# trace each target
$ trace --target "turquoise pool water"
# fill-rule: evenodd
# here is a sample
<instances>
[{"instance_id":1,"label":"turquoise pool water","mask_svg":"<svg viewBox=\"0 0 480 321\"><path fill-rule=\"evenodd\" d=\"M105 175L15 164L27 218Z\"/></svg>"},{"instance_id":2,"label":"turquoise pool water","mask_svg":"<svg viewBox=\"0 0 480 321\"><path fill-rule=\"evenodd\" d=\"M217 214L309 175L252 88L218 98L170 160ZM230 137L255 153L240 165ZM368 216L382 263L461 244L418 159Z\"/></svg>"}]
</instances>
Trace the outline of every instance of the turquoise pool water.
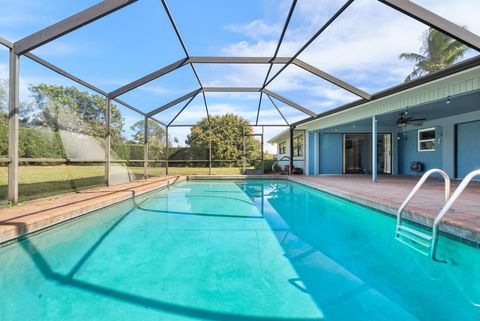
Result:
<instances>
[{"instance_id":1,"label":"turquoise pool water","mask_svg":"<svg viewBox=\"0 0 480 321\"><path fill-rule=\"evenodd\" d=\"M0 249L0 321L113 320L222 320L245 321L268 320L288 321L299 320L480 320L480 250L443 238L439 241L439 256L454 259L454 264L435 263L394 240L394 219L371 210L294 183L282 181L253 180L249 181L193 181L176 184L168 190L157 191L119 204L56 227Z\"/></svg>"}]
</instances>

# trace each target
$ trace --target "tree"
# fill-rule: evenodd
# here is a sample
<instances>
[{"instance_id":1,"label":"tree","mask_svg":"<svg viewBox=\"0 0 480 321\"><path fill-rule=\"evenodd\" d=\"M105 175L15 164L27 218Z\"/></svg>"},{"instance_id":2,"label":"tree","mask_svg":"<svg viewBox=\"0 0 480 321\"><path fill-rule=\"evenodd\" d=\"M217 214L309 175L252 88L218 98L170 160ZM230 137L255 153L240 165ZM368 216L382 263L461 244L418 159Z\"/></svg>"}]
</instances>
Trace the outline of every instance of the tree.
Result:
<instances>
[{"instance_id":1,"label":"tree","mask_svg":"<svg viewBox=\"0 0 480 321\"><path fill-rule=\"evenodd\" d=\"M431 27L422 34L422 46L419 53L404 53L400 54L399 58L416 63L415 67L412 73L411 73L406 77L405 82L407 82L419 77L442 70L451 65L454 64L462 59L469 47Z\"/></svg>"},{"instance_id":2,"label":"tree","mask_svg":"<svg viewBox=\"0 0 480 321\"><path fill-rule=\"evenodd\" d=\"M248 125L248 121L239 116L231 114L227 114L222 116L214 116L209 118L203 118L192 127L189 135L187 136L186 143L190 148L191 159L208 159L209 141L211 136L212 159L217 160L239 160L243 159L244 139L245 136L245 147L246 157L249 159L259 158L259 142L250 136L253 132L252 128Z\"/></svg>"},{"instance_id":3,"label":"tree","mask_svg":"<svg viewBox=\"0 0 480 321\"><path fill-rule=\"evenodd\" d=\"M8 90L7 84L7 80L5 79L0 79L0 114L6 114L8 110L8 99L7 88Z\"/></svg>"},{"instance_id":4,"label":"tree","mask_svg":"<svg viewBox=\"0 0 480 321\"><path fill-rule=\"evenodd\" d=\"M29 89L38 109L29 114L28 122L35 126L47 126L56 131L62 130L79 133L91 136L104 137L106 132L105 121L106 123L105 113L106 99L102 96L81 91L75 87L67 87L56 85L51 85L42 84L38 85L31 85ZM111 137L112 145L122 141L122 133L124 124L119 110L115 105L111 105Z\"/></svg>"},{"instance_id":5,"label":"tree","mask_svg":"<svg viewBox=\"0 0 480 321\"><path fill-rule=\"evenodd\" d=\"M9 110L8 101L8 81L5 79L0 79L0 124L6 124L8 120L8 108ZM24 123L27 115L31 113L33 109L32 103L30 102L21 101L19 111L20 123Z\"/></svg>"},{"instance_id":6,"label":"tree","mask_svg":"<svg viewBox=\"0 0 480 321\"><path fill-rule=\"evenodd\" d=\"M153 120L149 119L147 123L149 127L147 127L149 159L155 160L156 159L161 159L164 153L165 149L165 136L166 132L164 128L157 122ZM135 143L140 144L144 144L144 120L140 120L133 124L130 128L134 133L132 137Z\"/></svg>"},{"instance_id":7,"label":"tree","mask_svg":"<svg viewBox=\"0 0 480 321\"><path fill-rule=\"evenodd\" d=\"M149 119L147 123L148 125L147 131L149 142L154 141L158 141L163 142L165 138L165 130L160 124L153 120ZM143 144L144 140L144 120L139 120L133 124L130 128L134 133L132 137L135 142L139 144Z\"/></svg>"}]
</instances>

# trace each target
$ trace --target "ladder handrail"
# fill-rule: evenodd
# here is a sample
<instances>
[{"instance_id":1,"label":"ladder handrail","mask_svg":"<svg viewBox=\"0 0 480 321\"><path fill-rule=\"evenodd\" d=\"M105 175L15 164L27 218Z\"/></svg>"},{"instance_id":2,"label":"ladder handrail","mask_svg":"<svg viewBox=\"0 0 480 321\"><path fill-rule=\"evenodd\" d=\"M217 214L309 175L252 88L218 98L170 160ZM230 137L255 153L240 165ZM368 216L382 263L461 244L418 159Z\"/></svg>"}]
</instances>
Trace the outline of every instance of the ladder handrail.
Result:
<instances>
[{"instance_id":1,"label":"ladder handrail","mask_svg":"<svg viewBox=\"0 0 480 321\"><path fill-rule=\"evenodd\" d=\"M438 173L444 178L445 185L445 203L449 202L450 196L450 178L448 174L444 171L440 169L430 169L422 175L421 179L417 183L410 193L408 195L401 205L397 213L397 226L401 224L402 218L402 213L405 207L406 207L413 197L423 185L428 178L433 174Z\"/></svg>"},{"instance_id":2,"label":"ladder handrail","mask_svg":"<svg viewBox=\"0 0 480 321\"><path fill-rule=\"evenodd\" d=\"M288 159L290 159L290 157L285 155L286 156L281 157L280 159L273 163L272 168L272 172L275 172L274 168L275 166L276 165L283 160L287 158Z\"/></svg>"},{"instance_id":3,"label":"ladder handrail","mask_svg":"<svg viewBox=\"0 0 480 321\"><path fill-rule=\"evenodd\" d=\"M438 226L441 220L460 196L471 181L471 180L477 176L480 176L480 168L469 173L461 182L452 195L440 211L435 218L433 225L433 236L435 240L438 232Z\"/></svg>"}]
</instances>

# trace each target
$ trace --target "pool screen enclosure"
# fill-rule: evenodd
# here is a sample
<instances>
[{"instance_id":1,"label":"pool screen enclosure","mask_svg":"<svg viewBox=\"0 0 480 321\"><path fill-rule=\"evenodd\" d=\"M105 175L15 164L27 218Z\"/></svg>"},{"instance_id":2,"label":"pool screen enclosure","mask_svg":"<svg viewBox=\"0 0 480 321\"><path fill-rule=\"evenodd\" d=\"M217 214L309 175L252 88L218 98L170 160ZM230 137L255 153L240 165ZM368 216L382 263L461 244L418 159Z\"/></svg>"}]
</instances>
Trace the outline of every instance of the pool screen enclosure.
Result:
<instances>
[{"instance_id":1,"label":"pool screen enclosure","mask_svg":"<svg viewBox=\"0 0 480 321\"><path fill-rule=\"evenodd\" d=\"M259 116L263 101L270 101L284 122L282 126L290 129L290 135L300 122L289 122L277 105L281 103L305 115L305 121L317 118L395 93L451 74L480 64L479 57L473 58L441 71L377 93L369 93L300 59L301 54L355 1L348 0L326 21L317 30L293 55L286 57L278 54L297 4L297 0L291 2L273 56L267 57L250 57L192 56L178 29L174 19L165 0L161 0L162 5L184 54L182 58L112 91L108 92L97 87L50 63L32 53L33 50L121 9L143 0L105 0L13 43L0 37L0 44L8 48L9 52L8 115L8 157L0 160L8 165L8 201L14 204L18 203L19 183L19 163L29 161L19 157L19 83L20 57L23 56L106 98L105 113L105 158L92 160L105 164L105 183L110 186L112 163L121 161L111 159L111 105L115 103L134 111L144 117L144 160L137 160L144 163L144 178L148 176L148 165L151 161L166 164L167 172L169 160L167 140L165 154L160 153L156 159L149 159L149 120L164 126L168 138L168 131L176 126L174 122L195 98L200 97L203 101L206 114L210 121L209 105L204 93L258 93L260 97L255 121L248 125L261 128L262 133L265 128L281 125L260 122ZM283 96L269 87L273 80L283 73L289 66L294 66L354 95L358 100L320 114L311 109ZM157 79L161 78L185 66L191 69L198 85L196 89L146 112L119 97ZM242 87L230 87L204 86L196 67L203 64L227 65L231 64L240 65L244 64L269 67L261 86ZM379 2L392 8L461 42L474 50L480 50L480 37L473 33L410 1L402 0L379 0ZM158 120L156 115L180 104L184 104L171 121L167 122ZM210 145L203 161L211 174L212 163L225 160L212 160L212 149ZM290 167L293 167L293 152L291 148ZM263 147L258 160L263 161ZM194 124L184 124L181 126L194 126ZM261 139L263 145L263 135L257 134ZM245 154L242 161L245 167Z\"/></svg>"}]
</instances>

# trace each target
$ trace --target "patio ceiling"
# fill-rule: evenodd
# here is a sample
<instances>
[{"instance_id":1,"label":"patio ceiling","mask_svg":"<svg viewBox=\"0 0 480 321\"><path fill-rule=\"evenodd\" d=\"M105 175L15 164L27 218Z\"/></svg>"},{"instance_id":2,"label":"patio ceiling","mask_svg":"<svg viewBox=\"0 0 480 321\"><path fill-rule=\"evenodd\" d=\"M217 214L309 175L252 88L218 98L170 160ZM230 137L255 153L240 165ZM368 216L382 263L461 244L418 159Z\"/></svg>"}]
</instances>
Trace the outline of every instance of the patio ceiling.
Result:
<instances>
[{"instance_id":1,"label":"patio ceiling","mask_svg":"<svg viewBox=\"0 0 480 321\"><path fill-rule=\"evenodd\" d=\"M418 124L439 119L466 113L479 111L478 101L480 101L480 90L468 93L449 97L446 99L440 99L436 101L418 105L412 106L393 112L376 116L378 126L396 126L396 123L401 113L405 112L409 113L405 117L417 119L426 119ZM363 128L370 132L372 124L371 118L364 119L341 125L330 128L322 129L322 132L341 132L346 129L351 130L353 126L356 128Z\"/></svg>"},{"instance_id":2,"label":"patio ceiling","mask_svg":"<svg viewBox=\"0 0 480 321\"><path fill-rule=\"evenodd\" d=\"M288 34L289 28L299 1L293 0L285 14L283 26L279 31L277 44L272 56L244 56L240 57L194 56L175 21L174 17L165 0L160 0L165 16L173 30L173 36L183 57L113 90L109 91L94 85L58 67L35 54L31 52L94 22L143 0L105 0L67 18L12 43L0 37L0 43L10 48L13 54L18 56L22 55L110 99L154 120L156 115L181 104L182 108L168 123L160 122L166 126L170 125L188 106L197 96L201 96L208 116L209 110L205 93L255 93L259 97L255 125L262 125L259 121L262 104L270 101L285 123L291 126L276 103L281 103L303 114L307 120L323 116L325 112L317 112L319 107L314 108L313 103L301 104L281 92L278 82L286 75L294 77L300 73L305 73L311 76L309 84L317 82L326 88L342 94L348 102L339 109L328 107L327 114L354 106L433 80L437 76L431 75L403 85L373 93L339 76L318 67L313 63L303 60L303 56L309 59L308 49L321 40L321 36L337 22L355 2L351 0L346 1L333 12L330 17L321 23L299 48L288 56L279 56L285 51L282 46ZM474 50L480 50L480 36L411 1L399 0L377 0L382 4L410 17L414 21L424 24L438 30L463 43ZM195 82L195 87L169 100L147 108L136 106L127 99L129 93L147 84L173 75L185 67ZM249 79L249 86L207 86L198 71L204 65L230 65L263 68L261 82L255 83ZM475 61L457 65L455 71L459 71L480 64L480 58ZM188 15L191 13L179 12L178 15ZM287 76L286 81L293 79ZM200 6L201 2L194 4ZM337 27L342 28L340 23Z\"/></svg>"},{"instance_id":3,"label":"patio ceiling","mask_svg":"<svg viewBox=\"0 0 480 321\"><path fill-rule=\"evenodd\" d=\"M479 110L478 103L480 100L480 91L450 97L433 102L425 104L409 107L403 110L402 112L409 112L407 117L416 118L425 118L425 121L429 121L452 116L465 113L473 112ZM395 126L397 121L400 116L399 111L378 116L377 118L381 125L386 125ZM371 125L371 119L364 121L366 125Z\"/></svg>"}]
</instances>

